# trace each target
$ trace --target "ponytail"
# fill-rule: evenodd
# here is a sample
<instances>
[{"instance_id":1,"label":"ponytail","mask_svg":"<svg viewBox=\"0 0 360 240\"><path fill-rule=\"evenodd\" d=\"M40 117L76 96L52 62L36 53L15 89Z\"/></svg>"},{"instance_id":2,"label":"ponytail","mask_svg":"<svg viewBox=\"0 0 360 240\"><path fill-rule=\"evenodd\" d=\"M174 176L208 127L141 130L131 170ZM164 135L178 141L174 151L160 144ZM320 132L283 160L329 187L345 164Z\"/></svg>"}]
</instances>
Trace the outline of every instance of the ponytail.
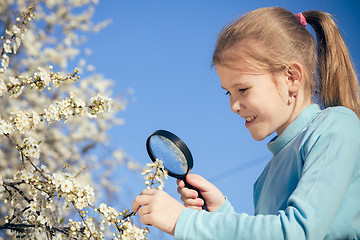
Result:
<instances>
[{"instance_id":1,"label":"ponytail","mask_svg":"<svg viewBox=\"0 0 360 240\"><path fill-rule=\"evenodd\" d=\"M324 107L343 106L353 110L357 115L360 118L359 84L353 64L348 49L344 40L330 14L319 11L307 11L302 13L306 19L307 23L311 25L315 31L317 39L318 64L317 67L317 90L318 96Z\"/></svg>"}]
</instances>

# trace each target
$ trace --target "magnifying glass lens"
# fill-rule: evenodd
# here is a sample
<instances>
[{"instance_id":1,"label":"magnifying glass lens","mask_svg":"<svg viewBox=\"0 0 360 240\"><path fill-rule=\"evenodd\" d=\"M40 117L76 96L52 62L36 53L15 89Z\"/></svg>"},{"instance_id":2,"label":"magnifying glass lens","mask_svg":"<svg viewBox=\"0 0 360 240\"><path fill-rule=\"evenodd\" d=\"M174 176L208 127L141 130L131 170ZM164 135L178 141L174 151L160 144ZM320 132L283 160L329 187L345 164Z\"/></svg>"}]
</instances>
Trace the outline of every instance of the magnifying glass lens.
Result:
<instances>
[{"instance_id":1,"label":"magnifying glass lens","mask_svg":"<svg viewBox=\"0 0 360 240\"><path fill-rule=\"evenodd\" d=\"M182 140L178 137L172 133L165 130L156 130L153 134L149 136L146 143L146 147L151 160L155 162L157 158L162 161L164 166L167 170L169 175L178 179L182 179L185 183L185 187L196 190L198 193L198 197L204 199L199 190L195 188L186 181L186 176L193 166L193 159L190 151ZM204 200L203 210L207 210L206 205Z\"/></svg>"},{"instance_id":2,"label":"magnifying glass lens","mask_svg":"<svg viewBox=\"0 0 360 240\"><path fill-rule=\"evenodd\" d=\"M177 175L182 175L186 174L188 170L188 166L186 158L182 151L171 141L167 138L160 135L152 135L149 140L150 147L154 156L158 159L162 161L165 168L169 171Z\"/></svg>"}]
</instances>

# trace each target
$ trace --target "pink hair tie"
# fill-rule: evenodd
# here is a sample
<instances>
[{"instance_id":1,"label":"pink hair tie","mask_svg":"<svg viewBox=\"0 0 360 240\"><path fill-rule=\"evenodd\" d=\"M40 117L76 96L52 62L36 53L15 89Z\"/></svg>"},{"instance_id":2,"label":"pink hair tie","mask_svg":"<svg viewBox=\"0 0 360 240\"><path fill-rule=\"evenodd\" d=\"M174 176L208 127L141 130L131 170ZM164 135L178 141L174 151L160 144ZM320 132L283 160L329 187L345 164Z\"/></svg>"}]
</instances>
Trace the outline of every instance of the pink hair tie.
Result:
<instances>
[{"instance_id":1,"label":"pink hair tie","mask_svg":"<svg viewBox=\"0 0 360 240\"><path fill-rule=\"evenodd\" d=\"M305 18L301 12L300 11L297 15L297 17L298 17L300 21L303 26L306 26L307 22Z\"/></svg>"}]
</instances>

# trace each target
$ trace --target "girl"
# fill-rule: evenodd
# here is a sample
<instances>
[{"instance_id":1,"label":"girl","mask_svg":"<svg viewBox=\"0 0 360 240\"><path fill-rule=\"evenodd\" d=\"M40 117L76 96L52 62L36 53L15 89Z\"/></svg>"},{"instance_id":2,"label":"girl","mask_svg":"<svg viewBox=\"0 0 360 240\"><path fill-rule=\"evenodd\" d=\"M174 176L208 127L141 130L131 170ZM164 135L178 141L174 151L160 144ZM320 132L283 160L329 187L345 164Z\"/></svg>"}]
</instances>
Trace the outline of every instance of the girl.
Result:
<instances>
[{"instance_id":1,"label":"girl","mask_svg":"<svg viewBox=\"0 0 360 240\"><path fill-rule=\"evenodd\" d=\"M185 188L183 181L178 181L178 191L181 195L184 206L164 192L155 190L145 190L133 201L133 211L138 211L144 224L150 224L170 234L175 235L175 239L321 239L360 239L360 119L359 84L345 43L337 27L329 14L318 11L308 11L297 15L278 7L257 9L245 15L223 29L219 36L213 56L213 61L223 87L229 96L232 111L238 114L245 119L245 126L255 140L262 140L274 132L278 135L268 143L269 150L273 153L273 157L254 185L255 216L235 213L230 203L216 187L198 175L190 174L186 177L190 184L199 189L205 200L208 211L200 210L205 201L199 198L196 191ZM308 23L314 28L317 39L317 53L314 39L304 26ZM319 103L314 105L313 100Z\"/></svg>"}]
</instances>

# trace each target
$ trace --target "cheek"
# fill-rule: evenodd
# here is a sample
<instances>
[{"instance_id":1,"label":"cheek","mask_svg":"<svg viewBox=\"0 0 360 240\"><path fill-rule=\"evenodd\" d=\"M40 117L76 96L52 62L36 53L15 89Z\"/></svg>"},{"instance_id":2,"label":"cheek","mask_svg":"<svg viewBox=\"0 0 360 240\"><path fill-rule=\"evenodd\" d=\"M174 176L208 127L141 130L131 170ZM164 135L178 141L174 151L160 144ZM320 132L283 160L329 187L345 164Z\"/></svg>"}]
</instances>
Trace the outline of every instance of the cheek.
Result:
<instances>
[{"instance_id":1,"label":"cheek","mask_svg":"<svg viewBox=\"0 0 360 240\"><path fill-rule=\"evenodd\" d=\"M273 85L271 89L271 90L268 91L270 96L269 95L269 99L273 102L279 107L283 107L287 106L288 100L288 91L287 87L283 84L279 84L277 85Z\"/></svg>"},{"instance_id":2,"label":"cheek","mask_svg":"<svg viewBox=\"0 0 360 240\"><path fill-rule=\"evenodd\" d=\"M280 124L288 117L289 111L288 107L287 102L285 102L282 96L280 96L276 91L274 94L270 94L265 98L262 99L263 104L262 107L262 112L265 116L267 118L276 125Z\"/></svg>"},{"instance_id":3,"label":"cheek","mask_svg":"<svg viewBox=\"0 0 360 240\"><path fill-rule=\"evenodd\" d=\"M275 87L275 90L278 96L278 98L282 100L282 103L287 104L289 96L288 88L286 84L281 82L282 83L278 83Z\"/></svg>"}]
</instances>

